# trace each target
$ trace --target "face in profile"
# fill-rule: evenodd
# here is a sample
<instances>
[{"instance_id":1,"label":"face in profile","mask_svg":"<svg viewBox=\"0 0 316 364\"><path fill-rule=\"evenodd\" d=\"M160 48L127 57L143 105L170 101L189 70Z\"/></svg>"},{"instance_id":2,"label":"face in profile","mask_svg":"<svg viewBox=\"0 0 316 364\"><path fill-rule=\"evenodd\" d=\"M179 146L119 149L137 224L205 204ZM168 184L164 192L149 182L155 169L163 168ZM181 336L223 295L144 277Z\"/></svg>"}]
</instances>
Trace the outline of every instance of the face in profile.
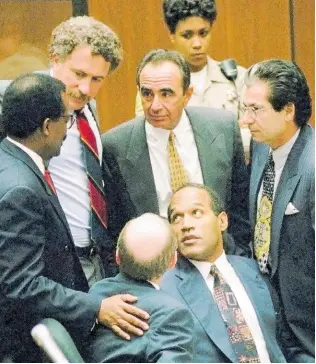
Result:
<instances>
[{"instance_id":1,"label":"face in profile","mask_svg":"<svg viewBox=\"0 0 316 364\"><path fill-rule=\"evenodd\" d=\"M207 63L207 53L211 39L211 26L210 22L200 17L194 16L183 20L178 23L174 34L170 34L170 38L176 50L182 54L190 66L191 71L196 72L201 70Z\"/></svg>"},{"instance_id":2,"label":"face in profile","mask_svg":"<svg viewBox=\"0 0 316 364\"><path fill-rule=\"evenodd\" d=\"M139 85L143 108L146 119L152 126L163 129L172 130L176 127L180 120L183 110L190 98L193 90L190 88L185 92L183 92L182 75L178 66L174 63L170 61L166 61L159 64L147 64L142 70L140 74Z\"/></svg>"},{"instance_id":3,"label":"face in profile","mask_svg":"<svg viewBox=\"0 0 316 364\"><path fill-rule=\"evenodd\" d=\"M73 110L78 110L84 107L88 103L90 99L96 97L110 68L110 63L105 61L105 59L100 55L93 55L89 46L77 47L65 60L57 56L54 56L52 62L53 72L53 76L61 81L66 85L70 108Z\"/></svg>"},{"instance_id":4,"label":"face in profile","mask_svg":"<svg viewBox=\"0 0 316 364\"><path fill-rule=\"evenodd\" d=\"M201 261L206 261L213 262L223 253L223 245L222 232L226 230L228 222L226 212L221 212L216 216L211 206L209 194L205 190L194 187L185 187L174 194L170 206L170 222L178 241L178 247L179 251L185 258Z\"/></svg>"},{"instance_id":5,"label":"face in profile","mask_svg":"<svg viewBox=\"0 0 316 364\"><path fill-rule=\"evenodd\" d=\"M244 87L243 92L243 101L241 121L248 126L254 140L270 145L274 149L275 149L284 144L288 139L288 135L287 131L289 124L294 118L294 107L292 104L285 106L281 111L275 111L269 101L270 91L268 84L264 81L258 80L248 87Z\"/></svg>"}]
</instances>

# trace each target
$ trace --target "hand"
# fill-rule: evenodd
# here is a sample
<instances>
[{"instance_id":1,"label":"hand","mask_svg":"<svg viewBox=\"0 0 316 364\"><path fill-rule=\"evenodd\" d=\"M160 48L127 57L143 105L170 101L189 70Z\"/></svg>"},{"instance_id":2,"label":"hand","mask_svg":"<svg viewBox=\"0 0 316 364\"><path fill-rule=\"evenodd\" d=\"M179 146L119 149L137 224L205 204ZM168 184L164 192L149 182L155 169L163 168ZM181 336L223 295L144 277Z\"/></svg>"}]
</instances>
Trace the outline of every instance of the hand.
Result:
<instances>
[{"instance_id":1,"label":"hand","mask_svg":"<svg viewBox=\"0 0 316 364\"><path fill-rule=\"evenodd\" d=\"M112 331L122 338L128 340L132 337L127 333L133 334L138 336L142 336L144 331L148 330L149 327L147 323L142 320L149 320L149 314L146 312L130 304L137 301L137 297L127 294L117 295L104 299L103 298L98 316L98 322L112 329Z\"/></svg>"}]
</instances>

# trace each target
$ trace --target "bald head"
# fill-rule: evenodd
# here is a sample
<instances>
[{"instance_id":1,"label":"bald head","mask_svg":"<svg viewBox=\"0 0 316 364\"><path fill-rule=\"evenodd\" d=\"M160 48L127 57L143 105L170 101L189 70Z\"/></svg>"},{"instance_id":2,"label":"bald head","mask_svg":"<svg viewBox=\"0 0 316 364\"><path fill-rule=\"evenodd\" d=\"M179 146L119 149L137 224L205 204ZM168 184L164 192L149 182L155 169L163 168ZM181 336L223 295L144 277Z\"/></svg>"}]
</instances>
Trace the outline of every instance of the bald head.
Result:
<instances>
[{"instance_id":1,"label":"bald head","mask_svg":"<svg viewBox=\"0 0 316 364\"><path fill-rule=\"evenodd\" d=\"M130 221L126 224L119 237L117 249L118 261L120 265L120 271L127 274L132 277L139 280L149 280L156 279L163 275L169 266L177 247L176 241L171 228L167 220L155 214L148 213Z\"/></svg>"}]
</instances>

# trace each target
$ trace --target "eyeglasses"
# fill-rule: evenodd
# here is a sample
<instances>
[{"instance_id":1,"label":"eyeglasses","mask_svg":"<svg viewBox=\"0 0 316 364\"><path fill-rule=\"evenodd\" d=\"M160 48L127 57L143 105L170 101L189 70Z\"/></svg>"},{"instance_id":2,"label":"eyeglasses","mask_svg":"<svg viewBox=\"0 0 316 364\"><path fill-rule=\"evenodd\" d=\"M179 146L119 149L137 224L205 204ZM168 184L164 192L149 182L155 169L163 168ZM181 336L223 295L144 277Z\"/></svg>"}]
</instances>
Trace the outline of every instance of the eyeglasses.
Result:
<instances>
[{"instance_id":1,"label":"eyeglasses","mask_svg":"<svg viewBox=\"0 0 316 364\"><path fill-rule=\"evenodd\" d=\"M251 107L246 107L241 105L240 104L239 109L240 116L244 116L248 111L249 118L250 117L253 119L259 118L258 117L260 113L269 109L272 109L272 107L257 107L253 106Z\"/></svg>"}]
</instances>

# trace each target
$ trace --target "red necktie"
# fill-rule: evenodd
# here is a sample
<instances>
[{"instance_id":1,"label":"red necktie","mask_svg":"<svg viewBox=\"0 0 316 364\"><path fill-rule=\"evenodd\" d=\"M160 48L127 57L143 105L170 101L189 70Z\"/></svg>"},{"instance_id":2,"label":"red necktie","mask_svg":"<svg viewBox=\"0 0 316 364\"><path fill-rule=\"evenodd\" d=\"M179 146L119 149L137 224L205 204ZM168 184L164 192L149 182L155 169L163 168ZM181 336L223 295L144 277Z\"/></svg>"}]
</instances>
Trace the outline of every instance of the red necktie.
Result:
<instances>
[{"instance_id":1,"label":"red necktie","mask_svg":"<svg viewBox=\"0 0 316 364\"><path fill-rule=\"evenodd\" d=\"M83 147L85 164L87 173L91 207L91 240L96 241L95 237L100 236L100 232L96 231L107 227L107 207L104 195L103 186L102 174L96 140L95 136L83 112L75 112L76 119L81 141Z\"/></svg>"},{"instance_id":2,"label":"red necktie","mask_svg":"<svg viewBox=\"0 0 316 364\"><path fill-rule=\"evenodd\" d=\"M49 170L46 168L45 167L44 177L50 188L52 192L56 195L56 192L53 181L50 174Z\"/></svg>"}]
</instances>

